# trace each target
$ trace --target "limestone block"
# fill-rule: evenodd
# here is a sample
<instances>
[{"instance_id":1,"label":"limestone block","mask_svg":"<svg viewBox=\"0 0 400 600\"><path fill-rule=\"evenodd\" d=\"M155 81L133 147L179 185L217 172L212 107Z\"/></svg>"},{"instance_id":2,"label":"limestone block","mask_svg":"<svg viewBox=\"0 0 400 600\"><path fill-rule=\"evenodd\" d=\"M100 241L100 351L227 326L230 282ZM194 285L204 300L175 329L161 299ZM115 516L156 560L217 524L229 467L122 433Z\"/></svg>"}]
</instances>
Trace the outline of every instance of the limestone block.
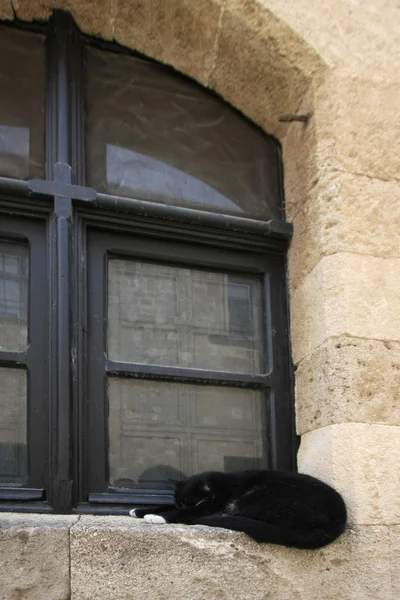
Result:
<instances>
[{"instance_id":1,"label":"limestone block","mask_svg":"<svg viewBox=\"0 0 400 600\"><path fill-rule=\"evenodd\" d=\"M397 158L400 147L400 113L397 100L400 93L400 85L395 83L356 79L325 72L323 78L316 78L309 87L297 112L304 113L312 112L312 117L307 124L295 122L289 125L282 135L283 157L285 168L285 199L286 213L289 220L300 219L303 227L311 220L313 225L320 219L322 228L327 217L339 212L341 234L336 226L332 228L331 237L339 234L342 239L351 230L357 234L353 244L364 246L367 237L359 226L362 220L368 236L373 229L369 244L378 248L382 240L383 225L388 225L391 232L397 222L397 234L393 243L399 248L399 193L398 182L400 174ZM298 215L299 210L308 210L310 214ZM351 216L352 220L344 224L344 218ZM382 252L386 252L387 242L383 244Z\"/></svg>"},{"instance_id":2,"label":"limestone block","mask_svg":"<svg viewBox=\"0 0 400 600\"><path fill-rule=\"evenodd\" d=\"M299 471L311 474L331 484L343 494L349 510L350 522L360 524L398 524L400 520L400 472L399 468L400 454L400 426L374 425L355 423L346 423L338 425L331 425L302 435L298 458Z\"/></svg>"},{"instance_id":3,"label":"limestone block","mask_svg":"<svg viewBox=\"0 0 400 600\"><path fill-rule=\"evenodd\" d=\"M312 45L328 64L340 70L378 79L400 78L400 47L399 6L396 0L384 0L365 2L361 0L338 0L334 2L310 2L310 0L297 0L291 3L284 0L259 0L263 5L284 21Z\"/></svg>"},{"instance_id":4,"label":"limestone block","mask_svg":"<svg viewBox=\"0 0 400 600\"><path fill-rule=\"evenodd\" d=\"M316 191L319 197L318 201L320 216L319 221L321 232L321 237L324 247L323 254L348 251L380 257L400 257L400 187L397 181L387 181L349 174L336 173L329 182L324 182Z\"/></svg>"},{"instance_id":5,"label":"limestone block","mask_svg":"<svg viewBox=\"0 0 400 600\"><path fill-rule=\"evenodd\" d=\"M9 19L13 17L12 5L11 0L0 0L0 19Z\"/></svg>"},{"instance_id":6,"label":"limestone block","mask_svg":"<svg viewBox=\"0 0 400 600\"><path fill-rule=\"evenodd\" d=\"M399 569L400 561L400 525L396 525L398 526L393 526L389 529L390 543L392 558L392 565L391 569L392 577L392 589L393 587L392 596L393 599L400 598L400 567Z\"/></svg>"},{"instance_id":7,"label":"limestone block","mask_svg":"<svg viewBox=\"0 0 400 600\"><path fill-rule=\"evenodd\" d=\"M122 44L140 51L162 62L171 64L177 69L193 77L201 82L206 83L213 64L218 25L221 9L221 0L199 0L195 2L188 0L170 0L166 2L161 0L114 0L113 28L115 39Z\"/></svg>"},{"instance_id":8,"label":"limestone block","mask_svg":"<svg viewBox=\"0 0 400 600\"><path fill-rule=\"evenodd\" d=\"M292 290L299 284L306 274L310 272L323 256L340 252L351 252L379 257L400 257L400 187L398 183L335 171L330 173L321 173L321 178L303 205L299 207L292 219L294 226L294 234L289 255L289 267Z\"/></svg>"},{"instance_id":9,"label":"limestone block","mask_svg":"<svg viewBox=\"0 0 400 600\"><path fill-rule=\"evenodd\" d=\"M364 600L368 598L387 600L391 597L391 575L392 561L388 527L361 527L347 532L334 544L318 551L300 551L277 546L257 544L243 534L200 526L165 525L161 526L148 525L125 517L95 517L83 516L71 530L71 582L72 600L91 600L96 597L105 600L124 599L147 600L200 600L216 598L227 600L309 600L314 597L320 600Z\"/></svg>"},{"instance_id":10,"label":"limestone block","mask_svg":"<svg viewBox=\"0 0 400 600\"><path fill-rule=\"evenodd\" d=\"M311 117L308 122L295 122L286 124L286 129L283 133L282 142L284 173L285 207L286 218L290 221L295 222L296 215L299 210L308 200L312 190L325 173L324 165L317 164L316 155L317 132L315 119ZM314 110L314 85L311 84L305 94L301 103L296 112L300 114L306 114Z\"/></svg>"},{"instance_id":11,"label":"limestone block","mask_svg":"<svg viewBox=\"0 0 400 600\"><path fill-rule=\"evenodd\" d=\"M215 66L210 77L210 85L220 94L266 130L282 139L287 131L287 124L279 123L279 115L296 111L313 77L326 67L314 51L282 21L278 19L269 11L253 0L229 0L222 15Z\"/></svg>"},{"instance_id":12,"label":"limestone block","mask_svg":"<svg viewBox=\"0 0 400 600\"><path fill-rule=\"evenodd\" d=\"M399 101L400 87L399 82L373 80L342 76L332 72L326 76L323 85L315 86L314 113L313 118L316 122L317 133L317 162L331 168L386 180L394 179L398 181L400 177L398 158L400 151L400 118Z\"/></svg>"},{"instance_id":13,"label":"limestone block","mask_svg":"<svg viewBox=\"0 0 400 600\"><path fill-rule=\"evenodd\" d=\"M343 335L387 341L400 341L400 259L390 258L378 258L347 253L339 253L334 255L323 257L314 269L292 293L291 300L292 346L294 360L296 364L308 354L312 352L327 338Z\"/></svg>"},{"instance_id":14,"label":"limestone block","mask_svg":"<svg viewBox=\"0 0 400 600\"><path fill-rule=\"evenodd\" d=\"M26 21L42 19L46 20L50 17L53 10L59 8L71 12L79 27L86 33L100 36L106 39L112 38L112 10L113 0L13 0L13 4L17 17Z\"/></svg>"},{"instance_id":15,"label":"limestone block","mask_svg":"<svg viewBox=\"0 0 400 600\"><path fill-rule=\"evenodd\" d=\"M296 407L297 429L300 435L309 431L332 424L352 421L366 423L378 423L392 425L400 425L400 343L342 337L328 340L313 353L302 360L296 372Z\"/></svg>"},{"instance_id":16,"label":"limestone block","mask_svg":"<svg viewBox=\"0 0 400 600\"><path fill-rule=\"evenodd\" d=\"M69 565L69 530L72 524L77 521L79 517L69 516L54 516L46 515L2 513L0 517L0 600L68 600L70 596Z\"/></svg>"}]
</instances>

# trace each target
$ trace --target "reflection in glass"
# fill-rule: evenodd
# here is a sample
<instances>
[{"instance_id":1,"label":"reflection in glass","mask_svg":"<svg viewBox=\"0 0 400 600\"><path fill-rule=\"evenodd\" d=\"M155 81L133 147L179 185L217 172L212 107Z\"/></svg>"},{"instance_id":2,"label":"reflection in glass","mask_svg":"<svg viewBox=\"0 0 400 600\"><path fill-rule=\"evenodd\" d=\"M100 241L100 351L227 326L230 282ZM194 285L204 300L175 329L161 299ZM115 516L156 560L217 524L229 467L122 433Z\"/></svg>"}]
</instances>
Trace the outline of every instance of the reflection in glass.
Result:
<instances>
[{"instance_id":1,"label":"reflection in glass","mask_svg":"<svg viewBox=\"0 0 400 600\"><path fill-rule=\"evenodd\" d=\"M27 387L25 371L18 369L0 368L0 484L8 483L18 485L25 483L27 476L27 455L26 451L27 439Z\"/></svg>"},{"instance_id":2,"label":"reflection in glass","mask_svg":"<svg viewBox=\"0 0 400 600\"><path fill-rule=\"evenodd\" d=\"M86 167L89 185L102 192L209 210L267 218L281 218L279 188L277 143L250 123L228 105L198 85L156 64L134 57L87 48L86 63L86 81L87 146Z\"/></svg>"},{"instance_id":3,"label":"reflection in glass","mask_svg":"<svg viewBox=\"0 0 400 600\"><path fill-rule=\"evenodd\" d=\"M44 177L44 150L45 60L44 39L42 35L25 32L0 25L0 176L22 179L27 179L33 177Z\"/></svg>"},{"instance_id":4,"label":"reflection in glass","mask_svg":"<svg viewBox=\"0 0 400 600\"><path fill-rule=\"evenodd\" d=\"M200 197L204 204L209 204L221 210L241 210L234 202L204 182L166 163L127 149L107 144L106 154L107 158L107 182L117 189L122 184L130 190L130 195L149 199L162 198L169 195L175 199L177 203L190 203L197 204ZM119 194L123 192L118 189Z\"/></svg>"},{"instance_id":5,"label":"reflection in glass","mask_svg":"<svg viewBox=\"0 0 400 600\"><path fill-rule=\"evenodd\" d=\"M108 382L109 412L109 466L111 486L135 488L160 488L171 487L168 479L207 470L238 470L246 468L266 468L265 435L265 396L261 391L235 388L132 380L111 377Z\"/></svg>"},{"instance_id":6,"label":"reflection in glass","mask_svg":"<svg viewBox=\"0 0 400 600\"><path fill-rule=\"evenodd\" d=\"M0 350L25 350L27 343L28 301L28 288L29 264L28 247L0 240Z\"/></svg>"},{"instance_id":7,"label":"reflection in glass","mask_svg":"<svg viewBox=\"0 0 400 600\"><path fill-rule=\"evenodd\" d=\"M253 373L263 371L264 353L262 281L256 277L252 277L138 262L132 260L110 259L108 263L108 354L111 359L119 361L190 367L194 368Z\"/></svg>"}]
</instances>

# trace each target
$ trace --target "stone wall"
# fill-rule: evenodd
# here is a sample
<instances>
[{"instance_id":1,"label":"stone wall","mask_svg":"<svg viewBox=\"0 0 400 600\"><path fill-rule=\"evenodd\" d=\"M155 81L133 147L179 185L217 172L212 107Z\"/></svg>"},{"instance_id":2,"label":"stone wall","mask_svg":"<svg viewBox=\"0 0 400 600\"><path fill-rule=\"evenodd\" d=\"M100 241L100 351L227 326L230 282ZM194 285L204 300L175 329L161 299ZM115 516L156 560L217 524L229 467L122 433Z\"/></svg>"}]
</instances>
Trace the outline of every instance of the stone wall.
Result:
<instances>
[{"instance_id":1,"label":"stone wall","mask_svg":"<svg viewBox=\"0 0 400 600\"><path fill-rule=\"evenodd\" d=\"M295 0L146 0L13 0L0 0L0 18L46 18L54 6L71 10L81 30L123 43L173 66L214 90L283 142L287 215L296 227L289 257L293 356L296 367L296 408L298 432L302 435L298 467L331 482L344 494L350 509L351 527L341 540L330 547L314 553L259 546L239 534L173 526L153 529L124 518L64 518L4 516L2 534L7 540L7 576L0 598L95 598L175 598L195 600L214 598L363 600L368 598L394 600L400 596L399 549L400 498L399 491L400 416L399 407L400 371L400 171L398 159L400 152L400 8L397 0ZM290 112L313 112L310 123L279 123L278 115ZM41 574L47 564L55 573L53 583ZM55 551L59 557L56 568L53 564Z\"/></svg>"}]
</instances>

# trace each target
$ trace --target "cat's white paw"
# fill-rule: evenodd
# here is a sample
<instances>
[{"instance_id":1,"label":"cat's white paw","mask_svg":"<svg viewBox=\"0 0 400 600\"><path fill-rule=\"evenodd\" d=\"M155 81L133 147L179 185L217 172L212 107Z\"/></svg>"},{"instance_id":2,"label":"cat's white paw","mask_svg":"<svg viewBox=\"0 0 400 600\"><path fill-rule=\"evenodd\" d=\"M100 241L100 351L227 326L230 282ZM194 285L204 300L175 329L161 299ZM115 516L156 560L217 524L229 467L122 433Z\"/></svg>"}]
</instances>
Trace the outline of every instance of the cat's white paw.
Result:
<instances>
[{"instance_id":1,"label":"cat's white paw","mask_svg":"<svg viewBox=\"0 0 400 600\"><path fill-rule=\"evenodd\" d=\"M162 516L158 515L150 514L148 514L144 516L144 520L146 523L157 524L164 524L167 522L166 521Z\"/></svg>"},{"instance_id":2,"label":"cat's white paw","mask_svg":"<svg viewBox=\"0 0 400 600\"><path fill-rule=\"evenodd\" d=\"M129 511L129 514L131 517L138 518L136 514L136 509L133 509Z\"/></svg>"}]
</instances>

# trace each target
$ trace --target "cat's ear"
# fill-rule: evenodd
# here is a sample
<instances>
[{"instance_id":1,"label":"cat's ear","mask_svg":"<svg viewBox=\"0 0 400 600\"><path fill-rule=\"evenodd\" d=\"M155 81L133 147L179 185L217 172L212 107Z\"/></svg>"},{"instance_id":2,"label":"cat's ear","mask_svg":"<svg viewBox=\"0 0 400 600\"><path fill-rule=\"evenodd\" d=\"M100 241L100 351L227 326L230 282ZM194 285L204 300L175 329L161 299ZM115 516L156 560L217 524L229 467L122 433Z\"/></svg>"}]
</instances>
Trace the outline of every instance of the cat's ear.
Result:
<instances>
[{"instance_id":1,"label":"cat's ear","mask_svg":"<svg viewBox=\"0 0 400 600\"><path fill-rule=\"evenodd\" d=\"M179 480L172 478L168 478L169 482L173 484L176 489L181 483L182 485L183 481L184 480Z\"/></svg>"},{"instance_id":2,"label":"cat's ear","mask_svg":"<svg viewBox=\"0 0 400 600\"><path fill-rule=\"evenodd\" d=\"M217 472L210 472L212 473L207 473L202 482L202 487L204 492L208 493L210 492L213 494L217 492L220 487L221 483L220 482L220 476L221 474Z\"/></svg>"}]
</instances>

